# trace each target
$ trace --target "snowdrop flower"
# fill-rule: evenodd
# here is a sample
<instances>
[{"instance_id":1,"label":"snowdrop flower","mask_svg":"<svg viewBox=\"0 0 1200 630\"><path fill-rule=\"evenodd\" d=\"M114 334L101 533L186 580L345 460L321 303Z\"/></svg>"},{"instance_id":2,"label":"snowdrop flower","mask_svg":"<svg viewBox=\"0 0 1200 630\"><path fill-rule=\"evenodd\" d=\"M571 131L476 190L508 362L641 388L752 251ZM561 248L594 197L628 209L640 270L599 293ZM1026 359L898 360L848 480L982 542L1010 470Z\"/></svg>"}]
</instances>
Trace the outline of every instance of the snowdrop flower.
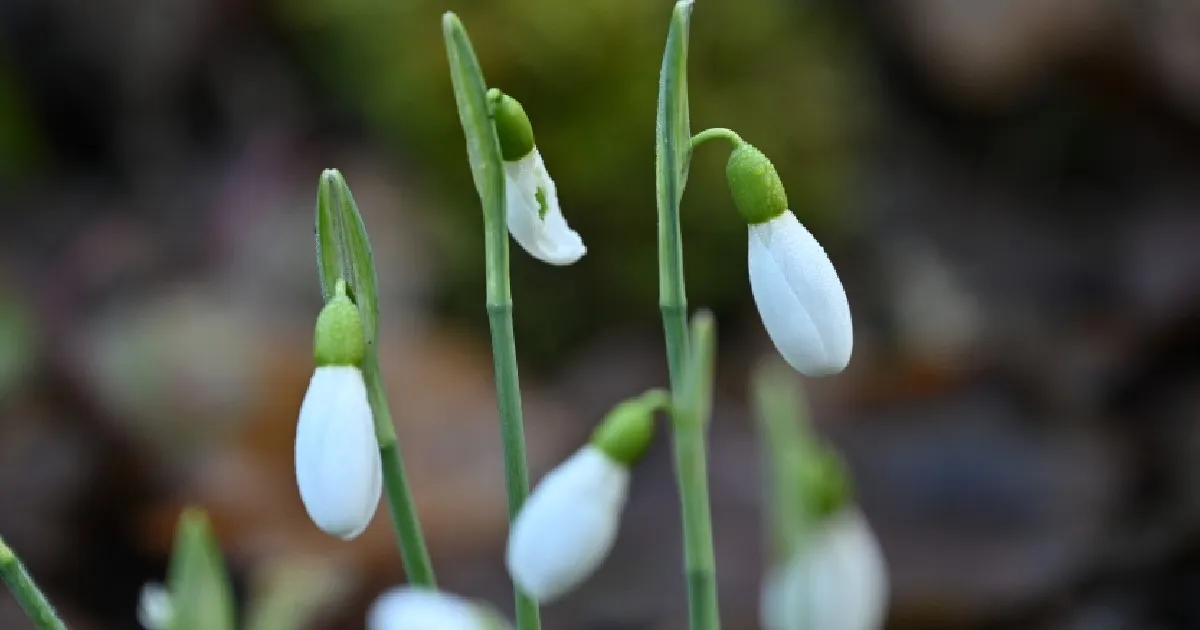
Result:
<instances>
[{"instance_id":1,"label":"snowdrop flower","mask_svg":"<svg viewBox=\"0 0 1200 630\"><path fill-rule=\"evenodd\" d=\"M544 262L555 265L569 265L579 260L587 250L580 236L567 225L560 208L554 183L549 176L534 142L532 127L520 102L494 88L488 94L503 157L506 182L507 221L510 234L530 255Z\"/></svg>"},{"instance_id":2,"label":"snowdrop flower","mask_svg":"<svg viewBox=\"0 0 1200 630\"><path fill-rule=\"evenodd\" d=\"M786 195L778 175L770 161L754 147L743 143L732 152L727 167L727 177L737 208L747 222L749 235L748 264L752 293L768 335L784 359L797 371L810 376L832 375L842 371L849 362L853 344L852 324L846 294L834 268L823 248L787 207Z\"/></svg>"},{"instance_id":3,"label":"snowdrop flower","mask_svg":"<svg viewBox=\"0 0 1200 630\"><path fill-rule=\"evenodd\" d=\"M163 584L154 582L144 584L141 590L136 614L139 624L146 630L166 630L170 624L173 612L173 608L169 593Z\"/></svg>"},{"instance_id":4,"label":"snowdrop flower","mask_svg":"<svg viewBox=\"0 0 1200 630\"><path fill-rule=\"evenodd\" d=\"M878 630L883 627L888 595L888 584L884 559L875 536L861 513L852 506L843 508L821 522L784 563L769 574L762 588L760 615L764 630Z\"/></svg>"},{"instance_id":5,"label":"snowdrop flower","mask_svg":"<svg viewBox=\"0 0 1200 630\"><path fill-rule=\"evenodd\" d=\"M598 428L589 443L545 476L525 503L513 523L507 547L506 564L511 577L521 590L540 603L548 603L568 593L593 574L606 557L614 544L630 481L630 467L642 458L653 436L653 413L668 401L665 392L655 390L615 407Z\"/></svg>"},{"instance_id":6,"label":"snowdrop flower","mask_svg":"<svg viewBox=\"0 0 1200 630\"><path fill-rule=\"evenodd\" d=\"M405 586L401 586L389 590L377 598L367 613L366 630L503 630L511 626L487 609L458 596L434 590Z\"/></svg>"},{"instance_id":7,"label":"snowdrop flower","mask_svg":"<svg viewBox=\"0 0 1200 630\"><path fill-rule=\"evenodd\" d=\"M373 418L359 365L365 355L365 346L361 318L357 308L346 295L344 281L338 281L335 295L319 314L314 339L314 354L317 366L300 409L295 446L295 463L297 483L306 510L316 525L329 534L348 540L357 537L371 521L381 497L382 475L380 455L374 431Z\"/></svg>"}]
</instances>

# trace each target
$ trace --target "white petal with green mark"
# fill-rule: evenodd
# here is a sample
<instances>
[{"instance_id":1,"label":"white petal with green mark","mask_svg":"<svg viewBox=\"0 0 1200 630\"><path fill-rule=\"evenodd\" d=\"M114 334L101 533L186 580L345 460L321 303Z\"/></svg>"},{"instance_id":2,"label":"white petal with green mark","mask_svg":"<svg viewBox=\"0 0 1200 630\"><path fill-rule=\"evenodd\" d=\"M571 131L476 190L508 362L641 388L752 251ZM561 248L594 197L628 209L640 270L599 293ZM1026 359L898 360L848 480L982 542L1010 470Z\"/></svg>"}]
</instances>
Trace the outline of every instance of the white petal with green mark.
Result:
<instances>
[{"instance_id":1,"label":"white petal with green mark","mask_svg":"<svg viewBox=\"0 0 1200 630\"><path fill-rule=\"evenodd\" d=\"M555 186L548 174L538 150L534 148L529 154L518 160L504 163L506 179L507 221L510 234L530 255L544 262L555 265L568 265L578 261L587 251L580 236L568 226L561 212Z\"/></svg>"}]
</instances>

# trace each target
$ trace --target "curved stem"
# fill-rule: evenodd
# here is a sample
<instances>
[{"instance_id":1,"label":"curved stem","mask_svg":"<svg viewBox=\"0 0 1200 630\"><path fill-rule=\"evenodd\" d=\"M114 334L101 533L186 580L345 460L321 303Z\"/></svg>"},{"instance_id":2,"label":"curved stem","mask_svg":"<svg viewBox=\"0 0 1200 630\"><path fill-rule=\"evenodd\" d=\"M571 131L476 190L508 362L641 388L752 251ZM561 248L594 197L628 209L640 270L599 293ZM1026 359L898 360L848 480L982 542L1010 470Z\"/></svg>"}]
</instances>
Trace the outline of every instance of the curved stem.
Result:
<instances>
[{"instance_id":1,"label":"curved stem","mask_svg":"<svg viewBox=\"0 0 1200 630\"><path fill-rule=\"evenodd\" d=\"M689 144L689 149L694 150L701 144L707 141L718 138L727 140L736 147L745 143L736 132L726 128L710 128L698 133L691 138Z\"/></svg>"},{"instance_id":2,"label":"curved stem","mask_svg":"<svg viewBox=\"0 0 1200 630\"><path fill-rule=\"evenodd\" d=\"M13 551L5 543L0 537L0 576L8 585L18 602L35 625L40 630L66 630L66 626L57 615L48 600L36 585Z\"/></svg>"},{"instance_id":3,"label":"curved stem","mask_svg":"<svg viewBox=\"0 0 1200 630\"><path fill-rule=\"evenodd\" d=\"M372 354L363 365L363 375L374 420L376 435L380 450L383 474L384 488L408 581L415 585L436 588L435 576L424 540L421 526L408 485L386 396L381 380L377 357Z\"/></svg>"}]
</instances>

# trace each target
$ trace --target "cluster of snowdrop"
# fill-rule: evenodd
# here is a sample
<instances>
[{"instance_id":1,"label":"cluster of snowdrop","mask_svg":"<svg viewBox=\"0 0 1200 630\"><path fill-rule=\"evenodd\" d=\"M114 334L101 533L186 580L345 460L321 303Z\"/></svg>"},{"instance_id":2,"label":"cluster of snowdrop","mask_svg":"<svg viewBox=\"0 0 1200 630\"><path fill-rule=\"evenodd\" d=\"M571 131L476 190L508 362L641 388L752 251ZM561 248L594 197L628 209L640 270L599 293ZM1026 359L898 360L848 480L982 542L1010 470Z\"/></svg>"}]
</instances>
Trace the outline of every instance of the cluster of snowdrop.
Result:
<instances>
[{"instance_id":1,"label":"cluster of snowdrop","mask_svg":"<svg viewBox=\"0 0 1200 630\"><path fill-rule=\"evenodd\" d=\"M346 541L365 531L377 511L384 485L383 466L390 461L388 483L404 484L391 426L378 382L372 347L375 331L374 274L361 221L346 188L318 202L318 258L327 299L314 329L315 370L299 411L295 440L295 475L302 503L317 528ZM678 399L658 389L616 405L601 421L589 441L543 477L512 520L504 562L518 592L518 625L536 629L536 605L551 603L575 590L597 571L616 542L634 466L643 458L655 434L656 416L661 410L679 416ZM768 157L731 131L713 128L690 139L692 147L709 138L724 138L734 145L725 169L735 208L747 224L749 285L765 330L781 357L796 371L812 377L838 374L848 365L854 334L846 295L829 256L789 208L782 181ZM771 558L761 593L761 618L766 630L876 630L882 626L887 598L886 570L877 541L855 503L835 456L814 457L803 474L781 480L785 500L772 507L789 543ZM460 113L486 104L488 132L482 137L499 147L493 173L504 172L503 227L529 255L551 265L571 265L586 254L583 240L567 223L525 110L517 100L495 89L464 96L463 77L454 73L456 54L451 38L466 38L450 15L445 23ZM496 630L512 627L487 606L436 589L426 556L424 576L414 577L409 554L424 554L418 520L396 525L412 584L391 589L379 597L367 614L367 630ZM150 586L144 590L138 616L147 630L166 630L173 616L172 596L162 587ZM325 201L350 213L336 220L322 216ZM706 410L695 428L702 458L707 416ZM692 627L716 628L715 580L708 623ZM507 287L507 275L489 276L489 305L493 286ZM354 228L360 232L324 238L322 231ZM395 497L388 485L389 502L408 501L406 487ZM468 130L468 147L478 153L481 141ZM335 177L322 179L322 196L329 181L346 186L335 171ZM522 625L522 599L534 606ZM514 362L509 389L517 389ZM415 513L410 504L392 514ZM523 452L519 486L524 493ZM390 449L393 459L385 460L380 451ZM484 158L472 152L472 165Z\"/></svg>"},{"instance_id":2,"label":"cluster of snowdrop","mask_svg":"<svg viewBox=\"0 0 1200 630\"><path fill-rule=\"evenodd\" d=\"M666 393L654 392L617 406L597 429L593 439L545 476L512 523L505 561L515 585L542 605L574 590L599 567L615 542L633 467L642 456L653 434L654 412L669 404ZM769 337L788 364L808 376L839 373L849 362L853 341L849 307L840 280L822 247L788 208L783 185L771 162L759 150L737 138L726 168L736 208L748 225L748 270L753 296ZM380 498L380 464L369 404L358 364L363 358L362 324L357 310L341 284L318 318L315 336L316 370L301 409L296 439L296 476L304 504L318 528L348 540L365 530ZM771 573L764 586L762 617L769 630L799 629L866 630L880 626L886 587L881 554L861 514L850 505L817 524L805 545ZM581 237L568 226L522 105L494 88L487 93L505 165L507 223L511 237L533 257L555 266L574 263L587 252ZM495 628L498 620L467 600L423 588L403 588L385 593L369 612L371 630Z\"/></svg>"}]
</instances>

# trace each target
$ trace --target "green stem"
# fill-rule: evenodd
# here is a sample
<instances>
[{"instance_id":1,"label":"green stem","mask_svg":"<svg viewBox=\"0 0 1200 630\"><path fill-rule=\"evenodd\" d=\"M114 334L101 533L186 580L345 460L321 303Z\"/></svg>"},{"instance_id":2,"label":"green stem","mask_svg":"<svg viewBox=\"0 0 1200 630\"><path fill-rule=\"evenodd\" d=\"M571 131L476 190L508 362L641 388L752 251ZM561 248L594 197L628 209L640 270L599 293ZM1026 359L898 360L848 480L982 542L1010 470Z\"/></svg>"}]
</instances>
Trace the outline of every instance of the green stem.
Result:
<instances>
[{"instance_id":1,"label":"green stem","mask_svg":"<svg viewBox=\"0 0 1200 630\"><path fill-rule=\"evenodd\" d=\"M371 355L364 364L363 372L381 455L384 487L407 578L410 583L436 589L436 579L424 540L421 526L408 484L385 391L381 380L377 357Z\"/></svg>"},{"instance_id":2,"label":"green stem","mask_svg":"<svg viewBox=\"0 0 1200 630\"><path fill-rule=\"evenodd\" d=\"M677 428L674 435L675 470L679 486L683 527L685 569L687 580L690 627L694 630L714 630L719 628L719 618L706 460L706 427L702 426Z\"/></svg>"},{"instance_id":3,"label":"green stem","mask_svg":"<svg viewBox=\"0 0 1200 630\"><path fill-rule=\"evenodd\" d=\"M500 428L505 467L505 476L510 522L516 518L529 492L526 450L515 351L511 302L499 304L488 303L488 309L500 419ZM537 630L540 626L540 617L537 603L514 586L514 597L518 630Z\"/></svg>"},{"instance_id":4,"label":"green stem","mask_svg":"<svg viewBox=\"0 0 1200 630\"><path fill-rule=\"evenodd\" d=\"M485 208L485 246L487 285L487 309L490 327L506 484L510 523L517 516L529 492L527 461L513 326L511 291L509 277L508 232L503 217L505 199L501 198L487 201L489 206L499 203L498 213L493 207ZM541 627L537 603L514 586L514 598L518 630L537 630Z\"/></svg>"},{"instance_id":5,"label":"green stem","mask_svg":"<svg viewBox=\"0 0 1200 630\"><path fill-rule=\"evenodd\" d=\"M707 422L697 426L676 424L674 432L675 471L680 496L689 609L689 629L694 630L716 630L720 627L707 473ZM687 304L683 264L679 195L672 191L665 195L660 195L658 233L660 300L672 392L678 396L683 386L684 371L689 359L689 338L687 330ZM698 135L702 140L692 142L692 146L709 138L718 136L717 130L709 130Z\"/></svg>"},{"instance_id":6,"label":"green stem","mask_svg":"<svg viewBox=\"0 0 1200 630\"><path fill-rule=\"evenodd\" d=\"M726 128L710 128L698 133L692 137L689 143L689 149L694 150L701 144L710 140L719 138L727 140L736 147L745 143L738 134L731 130Z\"/></svg>"},{"instance_id":7,"label":"green stem","mask_svg":"<svg viewBox=\"0 0 1200 630\"><path fill-rule=\"evenodd\" d=\"M688 591L690 627L694 630L715 630L720 627L706 457L706 440L710 416L713 355L713 329L711 315L702 312L695 319L694 330L690 340L693 353L682 367L683 375L680 385L674 392L674 441L675 471L679 487L684 539L684 554Z\"/></svg>"},{"instance_id":8,"label":"green stem","mask_svg":"<svg viewBox=\"0 0 1200 630\"><path fill-rule=\"evenodd\" d=\"M486 84L465 28L453 13L447 12L443 17L443 29L457 108L467 141L468 158L483 208L485 247L486 303L489 319L510 521L518 514L528 494L528 478L512 315L512 305L509 272L509 246L506 213L505 179L500 146L490 112ZM537 603L513 585L517 626L519 630L539 630L540 622Z\"/></svg>"},{"instance_id":9,"label":"green stem","mask_svg":"<svg viewBox=\"0 0 1200 630\"><path fill-rule=\"evenodd\" d=\"M18 602L39 630L66 630L66 626L57 615L48 600L38 588L11 548L0 537L0 576L8 585Z\"/></svg>"}]
</instances>

